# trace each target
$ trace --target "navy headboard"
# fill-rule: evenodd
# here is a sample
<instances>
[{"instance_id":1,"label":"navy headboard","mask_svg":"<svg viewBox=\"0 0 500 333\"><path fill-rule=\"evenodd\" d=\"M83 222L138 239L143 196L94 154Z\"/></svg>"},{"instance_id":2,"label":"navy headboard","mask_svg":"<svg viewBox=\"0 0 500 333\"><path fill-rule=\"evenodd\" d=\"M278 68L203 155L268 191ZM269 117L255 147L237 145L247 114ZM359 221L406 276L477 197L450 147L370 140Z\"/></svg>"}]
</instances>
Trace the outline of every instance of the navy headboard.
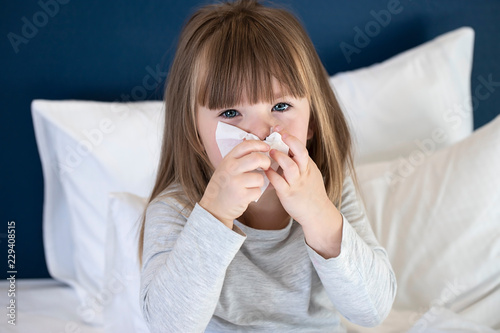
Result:
<instances>
[{"instance_id":1,"label":"navy headboard","mask_svg":"<svg viewBox=\"0 0 500 333\"><path fill-rule=\"evenodd\" d=\"M29 105L33 99L78 99L108 101L123 100L161 99L164 77L174 53L178 35L185 20L195 7L208 1L199 0L139 1L133 0L111 1L87 0L26 0L22 1L3 1L0 16L1 35L0 52L2 67L0 79L0 94L3 105L0 110L1 161L0 228L0 252L4 259L0 273L4 278L7 274L7 233L9 221L16 221L16 265L18 278L33 278L48 277L43 251L42 232L43 177L35 140ZM369 0L347 1L318 0L312 1L276 0L292 10L299 16L309 33L326 68L330 74L373 64L453 29L463 26L471 26L476 32L471 95L477 95L476 88L487 83L487 98L482 91L474 112L475 129L482 126L500 113L500 0L471 1L467 0ZM157 86L145 88L142 82L153 71L159 80ZM363 43L356 42L356 35L367 28L372 29L370 38Z\"/></svg>"}]
</instances>

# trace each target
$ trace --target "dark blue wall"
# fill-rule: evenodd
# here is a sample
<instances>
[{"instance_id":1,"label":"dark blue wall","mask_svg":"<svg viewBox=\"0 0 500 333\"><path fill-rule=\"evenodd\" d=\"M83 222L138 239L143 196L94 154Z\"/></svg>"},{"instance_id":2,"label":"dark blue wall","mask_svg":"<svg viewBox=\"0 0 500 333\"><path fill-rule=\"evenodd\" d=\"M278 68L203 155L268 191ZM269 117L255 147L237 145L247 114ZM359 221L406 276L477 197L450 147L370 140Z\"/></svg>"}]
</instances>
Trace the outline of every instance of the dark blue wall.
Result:
<instances>
[{"instance_id":1,"label":"dark blue wall","mask_svg":"<svg viewBox=\"0 0 500 333\"><path fill-rule=\"evenodd\" d=\"M24 0L20 1L2 1L0 16L0 57L1 62L0 91L1 178L0 191L0 255L5 262L0 264L0 275L7 276L7 221L16 221L16 264L19 278L47 277L42 240L43 178L32 125L30 102L35 98L54 99L82 99L107 101L124 100L148 73L148 68L166 70L172 58L178 34L183 23L193 8L207 1L131 1ZM472 78L472 94L481 77L500 83L500 0L438 0L420 1L401 0L398 7L399 13L392 15L389 23L348 61L340 49L341 42L354 44L355 28L364 29L367 23L374 20L373 14L386 9L397 1L390 0L334 1L330 0L298 1L280 1L299 15L310 34L320 56L330 74L372 64L431 39L440 34L465 25L473 27L477 31ZM481 101L474 111L475 128L480 127L500 113L500 90L496 85L487 99ZM145 96L134 94L129 99L161 99L163 87L161 83L157 89L150 90Z\"/></svg>"}]
</instances>

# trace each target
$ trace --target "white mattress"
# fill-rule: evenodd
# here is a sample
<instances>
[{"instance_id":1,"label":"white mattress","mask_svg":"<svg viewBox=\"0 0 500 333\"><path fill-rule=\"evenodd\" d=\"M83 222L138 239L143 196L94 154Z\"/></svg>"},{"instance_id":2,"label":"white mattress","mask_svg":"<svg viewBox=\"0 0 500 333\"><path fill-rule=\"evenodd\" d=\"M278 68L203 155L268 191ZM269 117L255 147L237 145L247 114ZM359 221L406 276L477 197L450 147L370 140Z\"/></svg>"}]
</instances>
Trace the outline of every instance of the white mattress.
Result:
<instances>
[{"instance_id":1,"label":"white mattress","mask_svg":"<svg viewBox=\"0 0 500 333\"><path fill-rule=\"evenodd\" d=\"M16 326L9 324L7 316L0 320L0 332L5 333L98 333L110 332L103 327L92 327L82 322L77 315L78 303L76 293L68 286L52 279L23 279L16 281ZM344 322L349 333L453 333L462 332L493 333L498 331L468 320L447 309L441 308L433 308L423 313L417 313L409 311L397 311L393 309L386 320L380 326L373 328L366 328ZM8 281L0 281L1 308L6 309L11 299L7 296L9 287ZM496 299L492 303L492 308L498 305Z\"/></svg>"},{"instance_id":2,"label":"white mattress","mask_svg":"<svg viewBox=\"0 0 500 333\"><path fill-rule=\"evenodd\" d=\"M15 294L16 314L15 326L8 323L9 318L5 315L2 316L0 322L0 332L11 333L64 333L68 332L89 333L102 333L106 331L102 328L92 327L85 324L80 320L77 314L78 302L75 292L68 286L52 279L18 279L16 282ZM1 306L5 312L10 300L8 296L9 285L9 281L0 281L0 298Z\"/></svg>"}]
</instances>

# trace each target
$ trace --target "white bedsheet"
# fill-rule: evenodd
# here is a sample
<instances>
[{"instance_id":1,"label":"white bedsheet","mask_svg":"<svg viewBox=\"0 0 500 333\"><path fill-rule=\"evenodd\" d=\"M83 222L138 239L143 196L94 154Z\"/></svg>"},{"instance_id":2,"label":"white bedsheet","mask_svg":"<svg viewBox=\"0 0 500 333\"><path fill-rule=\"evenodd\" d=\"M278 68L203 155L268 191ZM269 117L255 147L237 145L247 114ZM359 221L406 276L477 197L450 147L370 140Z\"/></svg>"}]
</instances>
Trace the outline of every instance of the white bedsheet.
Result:
<instances>
[{"instance_id":1,"label":"white bedsheet","mask_svg":"<svg viewBox=\"0 0 500 333\"><path fill-rule=\"evenodd\" d=\"M78 307L78 300L75 292L68 286L52 279L18 279L16 282L15 294L16 314L15 326L8 323L7 311L6 307L8 306L11 298L8 297L9 281L0 281L0 300L4 315L0 316L0 332L11 333L102 333L106 331L102 328L87 326L79 319L77 311Z\"/></svg>"},{"instance_id":2,"label":"white bedsheet","mask_svg":"<svg viewBox=\"0 0 500 333\"><path fill-rule=\"evenodd\" d=\"M399 311L393 309L386 319L381 325L371 328L363 327L344 321L348 333L441 333L498 333L500 331L488 327L482 324L474 322L446 308L438 306L434 306L423 314L412 311Z\"/></svg>"},{"instance_id":3,"label":"white bedsheet","mask_svg":"<svg viewBox=\"0 0 500 333\"><path fill-rule=\"evenodd\" d=\"M78 315L78 300L75 292L68 286L52 279L24 279L16 281L16 326L10 325L5 314L0 321L0 332L11 333L103 333L110 332L103 327L92 327L82 322ZM417 313L409 311L398 311L393 309L386 320L380 326L373 328L367 328L344 322L349 333L462 333L491 333L500 332L469 320L451 310L435 306L424 313ZM6 313L10 298L7 295L9 288L9 281L0 281L0 304ZM129 333L127 332L115 332L119 333Z\"/></svg>"}]
</instances>

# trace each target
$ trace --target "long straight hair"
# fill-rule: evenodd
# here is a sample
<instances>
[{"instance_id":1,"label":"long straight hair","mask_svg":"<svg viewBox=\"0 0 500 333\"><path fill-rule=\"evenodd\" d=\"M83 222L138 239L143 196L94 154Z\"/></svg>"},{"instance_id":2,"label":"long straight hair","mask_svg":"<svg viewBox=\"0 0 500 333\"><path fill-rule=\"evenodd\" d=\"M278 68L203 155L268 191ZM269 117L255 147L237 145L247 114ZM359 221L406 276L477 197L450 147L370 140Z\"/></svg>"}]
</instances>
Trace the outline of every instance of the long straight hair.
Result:
<instances>
[{"instance_id":1,"label":"long straight hair","mask_svg":"<svg viewBox=\"0 0 500 333\"><path fill-rule=\"evenodd\" d=\"M323 175L326 191L331 201L340 208L343 182L347 169L356 183L353 163L350 132L346 121L328 81L328 75L321 62L309 37L295 16L287 10L263 6L256 0L240 0L205 6L196 11L185 26L181 34L175 57L170 69L165 93L165 122L160 161L156 181L148 203L158 198L172 197L184 207L183 211L188 213L201 198L214 171L197 132L196 119L197 104L213 109L220 109L237 105L245 95L250 103L269 102L273 100L272 80L277 78L282 92L300 98L307 97L311 108L310 122L314 134L307 144L309 154ZM139 239L139 255L142 259L145 216L144 212Z\"/></svg>"}]
</instances>

